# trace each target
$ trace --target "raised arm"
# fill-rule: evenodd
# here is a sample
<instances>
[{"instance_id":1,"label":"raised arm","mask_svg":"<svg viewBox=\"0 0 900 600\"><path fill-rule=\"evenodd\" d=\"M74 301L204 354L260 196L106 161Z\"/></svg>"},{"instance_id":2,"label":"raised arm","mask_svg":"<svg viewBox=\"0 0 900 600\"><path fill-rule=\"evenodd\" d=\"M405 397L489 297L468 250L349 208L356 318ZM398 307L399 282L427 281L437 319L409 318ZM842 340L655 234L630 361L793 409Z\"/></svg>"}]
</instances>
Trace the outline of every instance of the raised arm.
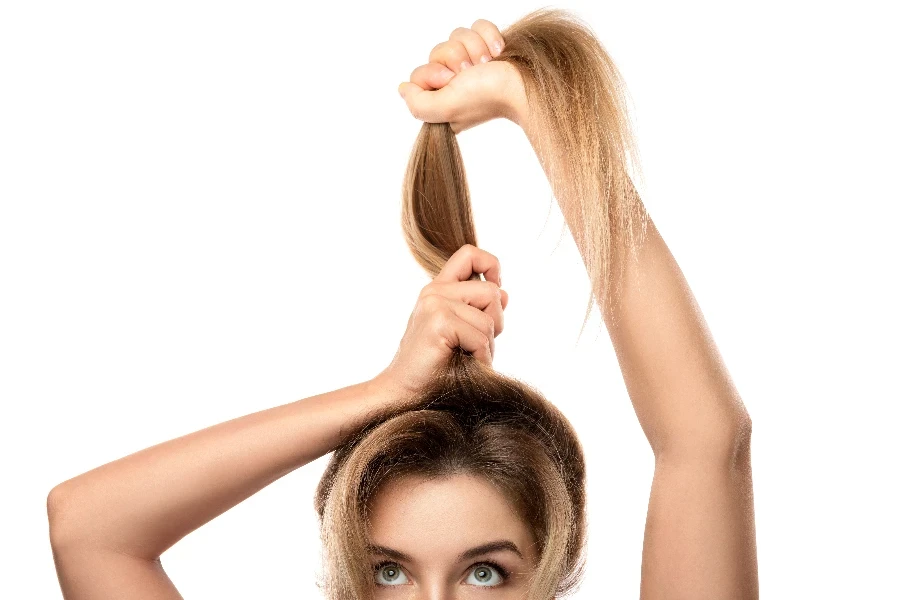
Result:
<instances>
[{"instance_id":1,"label":"raised arm","mask_svg":"<svg viewBox=\"0 0 900 600\"><path fill-rule=\"evenodd\" d=\"M59 484L50 492L47 503L52 551L62 592L66 600L129 598L182 598L163 570L159 556L184 536L286 474L328 452L337 445L345 428L361 421L367 412L386 405L393 399L372 380L231 420L151 447L99 467Z\"/></svg>"},{"instance_id":2,"label":"raised arm","mask_svg":"<svg viewBox=\"0 0 900 600\"><path fill-rule=\"evenodd\" d=\"M757 567L750 453L751 420L733 384L689 286L670 251L650 219L645 241L634 259L618 253L616 260L626 260L619 307L604 316L633 406L654 453L656 461L645 530L641 598L737 599L758 597Z\"/></svg>"},{"instance_id":3,"label":"raised arm","mask_svg":"<svg viewBox=\"0 0 900 600\"><path fill-rule=\"evenodd\" d=\"M721 357L685 277L649 215L642 243L630 252L621 233L612 238L608 253L611 278L607 303L600 305L634 409L655 455L655 471L650 496L643 549L641 599L757 599L758 584L750 452L751 421ZM519 95L511 119L520 124L534 146L549 177L561 177L569 157L547 151L545 121L530 121L526 97ZM602 253L583 230L583 215L597 210L597 200L567 198L560 206L586 264ZM573 189L569 182L556 180L554 188ZM629 179L627 184L643 211L643 206ZM597 298L601 297L600 281L593 279Z\"/></svg>"},{"instance_id":4,"label":"raised arm","mask_svg":"<svg viewBox=\"0 0 900 600\"><path fill-rule=\"evenodd\" d=\"M231 420L140 451L87 472L55 486L47 498L51 545L62 592L66 600L146 599L182 598L161 567L160 555L187 534L293 470L333 450L349 432L363 425L369 416L411 397L429 378L436 365L445 362L457 345L473 353L476 358L490 364L494 335L501 333L507 296L498 286L500 270L495 256L468 245L452 256L438 276L421 292L396 355L387 368L371 380ZM467 281L473 272L484 273L486 281Z\"/></svg>"}]
</instances>

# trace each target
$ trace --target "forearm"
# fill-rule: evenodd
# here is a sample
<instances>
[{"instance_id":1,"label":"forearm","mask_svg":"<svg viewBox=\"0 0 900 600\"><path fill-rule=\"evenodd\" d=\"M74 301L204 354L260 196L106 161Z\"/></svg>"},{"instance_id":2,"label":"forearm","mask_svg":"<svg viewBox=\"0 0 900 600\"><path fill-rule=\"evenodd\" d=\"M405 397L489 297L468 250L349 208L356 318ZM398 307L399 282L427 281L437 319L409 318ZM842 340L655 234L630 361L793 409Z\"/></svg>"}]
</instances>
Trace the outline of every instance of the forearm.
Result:
<instances>
[{"instance_id":1,"label":"forearm","mask_svg":"<svg viewBox=\"0 0 900 600\"><path fill-rule=\"evenodd\" d=\"M601 57L604 64L582 60L577 50L569 57L563 44L553 49L553 67L541 67L540 61L519 61L518 65L528 76L521 80L523 93L509 95L510 118L523 128L540 161L587 270L636 413L657 460L648 509L642 565L641 598L758 598L758 590L750 449L750 420L682 272L645 209L629 176L629 159L635 158L635 141L627 122L623 84L608 56L596 45L588 54Z\"/></svg>"},{"instance_id":2,"label":"forearm","mask_svg":"<svg viewBox=\"0 0 900 600\"><path fill-rule=\"evenodd\" d=\"M151 447L91 470L56 486L48 499L52 543L56 552L65 552L67 548L103 548L152 561L184 536L293 470L333 450L348 431L362 424L369 414L391 404L393 392L376 379L237 418Z\"/></svg>"},{"instance_id":3,"label":"forearm","mask_svg":"<svg viewBox=\"0 0 900 600\"><path fill-rule=\"evenodd\" d=\"M609 268L612 275L607 302L601 308L636 414L655 454L667 451L693 455L737 451L736 445L745 442L749 419L685 277L648 214L642 242L633 254L626 245L624 231L611 239ZM519 97L511 111L535 150L548 177L573 171L559 166L569 158L564 152L553 153L552 146L540 143L547 138L543 122L530 120L526 99ZM602 210L586 202L560 202L560 208L582 256L587 261L591 237L582 233L584 218L581 211ZM602 297L599 281L593 281L595 297ZM635 221L632 238L639 238Z\"/></svg>"},{"instance_id":4,"label":"forearm","mask_svg":"<svg viewBox=\"0 0 900 600\"><path fill-rule=\"evenodd\" d=\"M618 299L614 309L605 311L604 317L635 412L657 457L666 452L680 456L693 457L725 454L732 459L744 456L743 447L749 434L749 418L685 277L651 219L648 220L644 242L633 257L619 244L613 251L613 261L625 261L624 274L612 293Z\"/></svg>"}]
</instances>

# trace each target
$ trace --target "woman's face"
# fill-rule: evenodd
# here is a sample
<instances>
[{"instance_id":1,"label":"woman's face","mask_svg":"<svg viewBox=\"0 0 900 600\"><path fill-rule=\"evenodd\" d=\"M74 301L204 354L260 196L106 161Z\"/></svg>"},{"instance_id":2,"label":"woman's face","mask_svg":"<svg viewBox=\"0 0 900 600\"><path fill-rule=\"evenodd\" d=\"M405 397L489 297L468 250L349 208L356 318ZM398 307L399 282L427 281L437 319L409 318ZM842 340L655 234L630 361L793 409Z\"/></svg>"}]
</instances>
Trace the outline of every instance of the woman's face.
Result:
<instances>
[{"instance_id":1,"label":"woman's face","mask_svg":"<svg viewBox=\"0 0 900 600\"><path fill-rule=\"evenodd\" d=\"M463 474L437 479L408 476L388 482L377 493L370 507L370 523L371 557L378 599L454 599L473 598L497 600L524 597L527 583L538 562L534 538L505 496L482 477Z\"/></svg>"}]
</instances>

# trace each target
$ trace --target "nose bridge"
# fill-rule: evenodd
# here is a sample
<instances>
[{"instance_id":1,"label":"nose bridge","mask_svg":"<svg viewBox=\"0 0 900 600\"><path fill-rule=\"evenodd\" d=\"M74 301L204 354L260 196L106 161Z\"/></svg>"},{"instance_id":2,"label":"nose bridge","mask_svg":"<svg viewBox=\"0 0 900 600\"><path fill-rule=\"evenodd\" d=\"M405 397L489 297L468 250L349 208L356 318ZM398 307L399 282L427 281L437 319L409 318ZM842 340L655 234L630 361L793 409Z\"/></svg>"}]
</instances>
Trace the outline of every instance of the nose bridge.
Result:
<instances>
[{"instance_id":1,"label":"nose bridge","mask_svg":"<svg viewBox=\"0 0 900 600\"><path fill-rule=\"evenodd\" d=\"M452 584L440 577L429 577L421 581L414 600L457 600L456 589Z\"/></svg>"}]
</instances>

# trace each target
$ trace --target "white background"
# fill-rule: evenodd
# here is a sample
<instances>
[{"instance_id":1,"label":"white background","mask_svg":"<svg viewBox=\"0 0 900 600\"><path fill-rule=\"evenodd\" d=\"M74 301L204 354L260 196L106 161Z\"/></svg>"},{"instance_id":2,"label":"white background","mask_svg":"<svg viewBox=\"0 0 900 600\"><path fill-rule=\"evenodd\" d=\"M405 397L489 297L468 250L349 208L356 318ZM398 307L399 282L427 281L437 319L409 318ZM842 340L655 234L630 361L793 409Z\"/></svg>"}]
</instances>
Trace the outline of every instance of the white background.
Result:
<instances>
[{"instance_id":1,"label":"white background","mask_svg":"<svg viewBox=\"0 0 900 600\"><path fill-rule=\"evenodd\" d=\"M0 11L0 372L3 542L0 546L4 598L60 598L47 535L45 499L54 484L134 451L225 420L368 379L390 361L418 291L428 281L404 246L399 223L400 183L419 124L408 113L395 88L455 28L485 17L503 28L538 6L520 2L389 3L213 2L9 2ZM694 291L754 423L753 466L761 591L766 598L880 598L895 592L897 561L897 291L898 40L888 3L583 2L561 4L586 20L615 60L629 86L644 171L643 199ZM480 245L500 258L510 300L494 368L536 385L574 421L589 459L590 567L579 598L636 598L652 457L629 402L612 349L595 311L582 339L577 338L589 292L587 276L527 140L512 122L494 121L458 136L472 187ZM186 598L314 598L320 543L311 499L324 459L290 474L182 540L162 557L166 570Z\"/></svg>"}]
</instances>

